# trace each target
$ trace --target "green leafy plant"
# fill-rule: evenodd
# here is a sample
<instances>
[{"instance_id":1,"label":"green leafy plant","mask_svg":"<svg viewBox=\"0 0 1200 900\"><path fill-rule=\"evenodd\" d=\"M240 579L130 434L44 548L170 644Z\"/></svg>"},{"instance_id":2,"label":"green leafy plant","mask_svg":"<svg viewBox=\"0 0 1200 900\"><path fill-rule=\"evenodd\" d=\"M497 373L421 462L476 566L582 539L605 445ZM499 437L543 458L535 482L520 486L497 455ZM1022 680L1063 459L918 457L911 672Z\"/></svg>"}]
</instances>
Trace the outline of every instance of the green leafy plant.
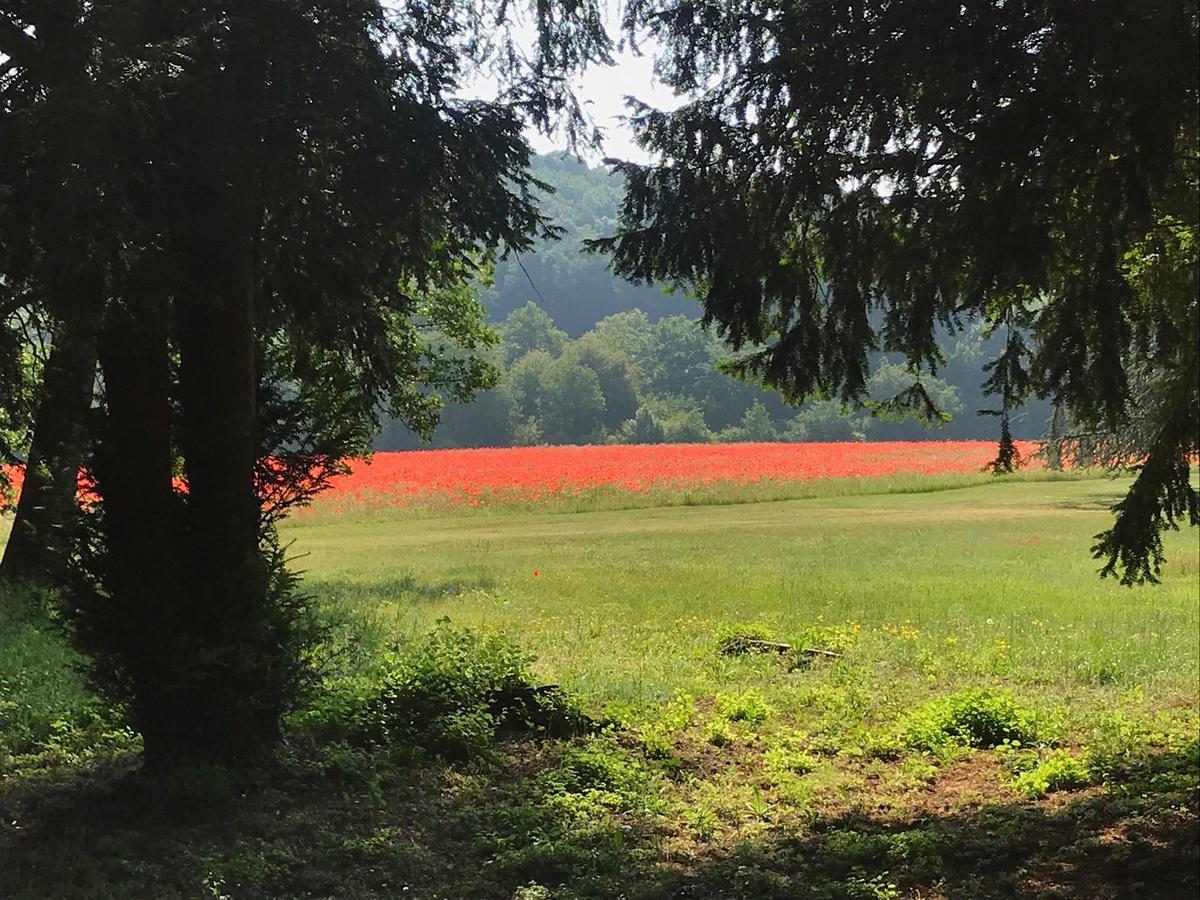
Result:
<instances>
[{"instance_id":1,"label":"green leafy plant","mask_svg":"<svg viewBox=\"0 0 1200 900\"><path fill-rule=\"evenodd\" d=\"M719 693L715 696L713 707L717 715L731 722L745 722L751 724L759 724L777 715L776 709L767 702L760 693L754 690L748 690L737 694Z\"/></svg>"},{"instance_id":2,"label":"green leafy plant","mask_svg":"<svg viewBox=\"0 0 1200 900\"><path fill-rule=\"evenodd\" d=\"M776 640L776 634L770 626L762 622L746 622L724 623L717 626L714 631L714 643L718 650L722 650L734 642L739 640L754 640L771 641Z\"/></svg>"},{"instance_id":3,"label":"green leafy plant","mask_svg":"<svg viewBox=\"0 0 1200 900\"><path fill-rule=\"evenodd\" d=\"M1013 783L1015 788L1035 798L1042 797L1052 792L1076 789L1087 786L1091 780L1091 774L1085 762L1067 750L1058 750L1053 752L1035 766L1017 776Z\"/></svg>"},{"instance_id":4,"label":"green leafy plant","mask_svg":"<svg viewBox=\"0 0 1200 900\"><path fill-rule=\"evenodd\" d=\"M943 867L943 853L947 850L951 843L946 835L936 831L920 829L897 832L889 838L888 861L903 865L910 872L938 873Z\"/></svg>"},{"instance_id":5,"label":"green leafy plant","mask_svg":"<svg viewBox=\"0 0 1200 900\"><path fill-rule=\"evenodd\" d=\"M568 696L557 687L537 685L527 669L534 658L503 637L455 629L443 624L421 639L411 641L388 654L380 670L370 675L343 679L317 703L317 711L306 720L328 732L340 731L355 741L420 749L450 758L468 758L485 752L501 731L566 734L585 729L587 721Z\"/></svg>"},{"instance_id":6,"label":"green leafy plant","mask_svg":"<svg viewBox=\"0 0 1200 900\"><path fill-rule=\"evenodd\" d=\"M737 740L738 735L729 721L719 718L715 718L705 723L703 734L705 741L717 747L723 747L728 746Z\"/></svg>"},{"instance_id":7,"label":"green leafy plant","mask_svg":"<svg viewBox=\"0 0 1200 900\"><path fill-rule=\"evenodd\" d=\"M1037 738L1038 728L1034 714L1020 705L1009 691L969 689L928 703L902 719L897 728L901 742L912 749L938 751L952 745L975 747L993 747L1012 740L1028 742Z\"/></svg>"},{"instance_id":8,"label":"green leafy plant","mask_svg":"<svg viewBox=\"0 0 1200 900\"><path fill-rule=\"evenodd\" d=\"M820 762L815 756L805 750L801 742L794 738L788 737L768 749L764 755L764 764L769 773L803 775L813 771L819 766Z\"/></svg>"},{"instance_id":9,"label":"green leafy plant","mask_svg":"<svg viewBox=\"0 0 1200 900\"><path fill-rule=\"evenodd\" d=\"M675 742L668 731L660 725L652 724L644 727L639 734L639 738L646 756L652 759L669 759L672 755L675 748Z\"/></svg>"},{"instance_id":10,"label":"green leafy plant","mask_svg":"<svg viewBox=\"0 0 1200 900\"><path fill-rule=\"evenodd\" d=\"M765 820L775 805L766 801L759 787L755 785L752 790L752 796L747 802L746 807L756 819Z\"/></svg>"},{"instance_id":11,"label":"green leafy plant","mask_svg":"<svg viewBox=\"0 0 1200 900\"><path fill-rule=\"evenodd\" d=\"M711 806L701 803L692 803L682 813L681 818L690 829L697 839L706 841L712 838L717 832L721 823L716 812Z\"/></svg>"}]
</instances>

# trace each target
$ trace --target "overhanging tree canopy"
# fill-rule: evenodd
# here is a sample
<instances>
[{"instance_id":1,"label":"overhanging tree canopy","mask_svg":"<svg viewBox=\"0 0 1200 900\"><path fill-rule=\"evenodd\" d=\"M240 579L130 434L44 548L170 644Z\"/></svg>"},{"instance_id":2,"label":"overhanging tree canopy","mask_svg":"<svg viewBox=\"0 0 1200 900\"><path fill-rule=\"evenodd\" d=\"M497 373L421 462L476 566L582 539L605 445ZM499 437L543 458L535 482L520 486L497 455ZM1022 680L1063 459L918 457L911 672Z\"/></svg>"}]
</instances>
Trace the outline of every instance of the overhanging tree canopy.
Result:
<instances>
[{"instance_id":1,"label":"overhanging tree canopy","mask_svg":"<svg viewBox=\"0 0 1200 900\"><path fill-rule=\"evenodd\" d=\"M0 128L21 140L5 147L0 214L4 287L22 285L30 308L46 305L58 232L20 228L36 218L36 176L66 204L100 196L106 205L96 242L72 244L70 257L90 264L92 291L63 295L55 317L92 328L98 351L101 390L89 461L102 500L79 548L75 632L94 656L97 682L128 705L151 759L251 756L270 744L304 665L305 616L272 538L270 511L310 490L341 456L362 448L382 408L427 428L436 403L423 384L461 398L484 379L481 366L460 353L486 340L478 304L462 286L482 260L501 246L523 249L544 224L533 203L524 125L583 124L564 77L609 53L593 2L500 4L455 0L382 4L374 0L272 0L146 4L121 0L60 4L13 2L0 13ZM56 81L67 81L93 117L85 166L70 158L54 169L56 128L72 121ZM463 79L483 69L500 85L493 102L458 99ZM525 14L538 37L528 53L511 36L516 15ZM46 267L29 269L15 243L26 238ZM55 179L66 169L79 176L66 185Z\"/></svg>"},{"instance_id":2,"label":"overhanging tree canopy","mask_svg":"<svg viewBox=\"0 0 1200 900\"><path fill-rule=\"evenodd\" d=\"M1197 3L1168 0L1082 4L1037 0L975 3L879 0L856 2L671 2L631 0L625 25L634 41L651 34L664 47L658 74L692 100L670 114L633 103L637 139L658 161L648 166L614 161L629 185L617 235L595 245L612 253L615 270L633 280L682 282L700 295L707 317L734 346L760 345L743 370L792 395L834 394L852 402L865 396L868 349L902 352L916 370L937 371L936 327L981 318L994 327L1028 322L1037 341L1028 351L1016 340L993 371L1006 402L1028 390L1068 403L1079 420L1120 430L1131 415L1130 370L1153 371L1160 387L1141 470L1110 531L1098 536L1095 553L1127 583L1153 579L1162 560L1161 531L1182 519L1200 523L1200 501L1188 478L1200 427L1197 289ZM871 327L872 310L885 314L881 329Z\"/></svg>"}]
</instances>

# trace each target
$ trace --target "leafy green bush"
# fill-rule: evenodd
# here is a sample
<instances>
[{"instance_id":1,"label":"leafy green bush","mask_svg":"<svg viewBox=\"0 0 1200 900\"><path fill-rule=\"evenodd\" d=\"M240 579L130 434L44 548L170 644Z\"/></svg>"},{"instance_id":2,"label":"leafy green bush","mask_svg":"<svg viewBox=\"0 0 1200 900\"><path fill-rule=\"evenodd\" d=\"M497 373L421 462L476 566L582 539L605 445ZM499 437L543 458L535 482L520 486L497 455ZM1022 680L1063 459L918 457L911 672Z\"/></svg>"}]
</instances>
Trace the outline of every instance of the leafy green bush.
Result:
<instances>
[{"instance_id":1,"label":"leafy green bush","mask_svg":"<svg viewBox=\"0 0 1200 900\"><path fill-rule=\"evenodd\" d=\"M891 863L902 866L910 873L935 874L943 870L943 854L949 849L951 841L947 834L934 830L913 829L895 833L889 837L888 859Z\"/></svg>"},{"instance_id":2,"label":"leafy green bush","mask_svg":"<svg viewBox=\"0 0 1200 900\"><path fill-rule=\"evenodd\" d=\"M902 719L898 727L899 740L907 747L918 750L940 751L951 745L989 748L1010 741L1028 742L1036 738L1038 730L1035 716L1020 705L1012 694L1006 691L969 689L928 703Z\"/></svg>"},{"instance_id":3,"label":"leafy green bush","mask_svg":"<svg viewBox=\"0 0 1200 900\"><path fill-rule=\"evenodd\" d=\"M587 725L586 719L560 688L536 685L527 669L533 657L502 637L443 627L388 654L377 673L341 679L316 705L311 714L296 721L329 733L343 732L349 739L390 746L417 748L450 758L466 758L483 753L503 730L559 734L575 733Z\"/></svg>"},{"instance_id":4,"label":"leafy green bush","mask_svg":"<svg viewBox=\"0 0 1200 900\"><path fill-rule=\"evenodd\" d=\"M1035 798L1042 797L1051 792L1076 789L1087 786L1091 780L1091 774L1087 766L1083 761L1066 750L1059 750L1053 752L1035 766L1017 776L1013 783L1015 788Z\"/></svg>"},{"instance_id":5,"label":"leafy green bush","mask_svg":"<svg viewBox=\"0 0 1200 900\"><path fill-rule=\"evenodd\" d=\"M798 740L786 738L769 748L764 755L764 763L767 770L772 773L802 775L814 771L820 764L820 760L805 750L804 744Z\"/></svg>"},{"instance_id":6,"label":"leafy green bush","mask_svg":"<svg viewBox=\"0 0 1200 900\"><path fill-rule=\"evenodd\" d=\"M366 734L375 730L369 723L369 707L379 693L383 670L377 666L365 671L341 673L326 678L307 706L286 717L287 729L290 733L304 735L324 744L339 742L362 742Z\"/></svg>"},{"instance_id":7,"label":"leafy green bush","mask_svg":"<svg viewBox=\"0 0 1200 900\"><path fill-rule=\"evenodd\" d=\"M888 853L890 843L888 835L843 828L829 830L819 837L819 844L822 856L835 861L838 867L878 866Z\"/></svg>"},{"instance_id":8,"label":"leafy green bush","mask_svg":"<svg viewBox=\"0 0 1200 900\"><path fill-rule=\"evenodd\" d=\"M777 639L774 630L768 625L762 622L746 622L724 623L718 625L714 630L715 646L718 651L724 650L732 642L740 640L760 640L771 641Z\"/></svg>"},{"instance_id":9,"label":"leafy green bush","mask_svg":"<svg viewBox=\"0 0 1200 900\"><path fill-rule=\"evenodd\" d=\"M534 878L540 884L575 884L587 887L578 896L615 896L613 892L599 889L596 883L624 870L626 851L621 823L631 814L643 815L656 811L661 805L651 771L636 756L632 756L608 733L568 745L558 763L538 774L521 792L524 802L491 806L484 803L467 813L464 824L494 864L492 873L520 879ZM564 885L563 896L578 895Z\"/></svg>"},{"instance_id":10,"label":"leafy green bush","mask_svg":"<svg viewBox=\"0 0 1200 900\"><path fill-rule=\"evenodd\" d=\"M644 772L634 761L624 754L614 742L599 740L583 746L569 749L547 777L549 783L559 790L580 793L587 790L598 789L621 793L640 787L645 780Z\"/></svg>"},{"instance_id":11,"label":"leafy green bush","mask_svg":"<svg viewBox=\"0 0 1200 900\"><path fill-rule=\"evenodd\" d=\"M713 718L706 723L703 732L705 741L717 747L725 747L735 742L738 736L736 732L727 720L720 718Z\"/></svg>"},{"instance_id":12,"label":"leafy green bush","mask_svg":"<svg viewBox=\"0 0 1200 900\"><path fill-rule=\"evenodd\" d=\"M752 724L758 724L776 715L776 710L756 690L748 690L737 694L719 693L714 697L714 710L717 715L731 722L746 722Z\"/></svg>"},{"instance_id":13,"label":"leafy green bush","mask_svg":"<svg viewBox=\"0 0 1200 900\"><path fill-rule=\"evenodd\" d=\"M675 741L669 731L660 725L651 724L643 727L640 731L638 736L644 752L649 759L667 760L671 758L675 749Z\"/></svg>"}]
</instances>

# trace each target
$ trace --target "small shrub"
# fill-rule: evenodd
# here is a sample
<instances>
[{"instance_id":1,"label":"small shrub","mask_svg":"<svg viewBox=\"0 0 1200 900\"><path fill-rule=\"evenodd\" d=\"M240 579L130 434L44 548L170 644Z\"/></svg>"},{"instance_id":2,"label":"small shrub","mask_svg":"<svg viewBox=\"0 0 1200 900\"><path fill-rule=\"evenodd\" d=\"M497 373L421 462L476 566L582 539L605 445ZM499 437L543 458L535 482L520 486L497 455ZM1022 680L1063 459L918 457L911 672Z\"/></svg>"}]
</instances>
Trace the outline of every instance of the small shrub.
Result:
<instances>
[{"instance_id":1,"label":"small shrub","mask_svg":"<svg viewBox=\"0 0 1200 900\"><path fill-rule=\"evenodd\" d=\"M648 759L669 759L673 756L676 744L675 735L682 732L691 725L695 717L695 702L693 697L682 692L677 692L670 702L656 711L652 718L643 721L640 727L634 722L626 722L627 727L635 728Z\"/></svg>"},{"instance_id":2,"label":"small shrub","mask_svg":"<svg viewBox=\"0 0 1200 900\"><path fill-rule=\"evenodd\" d=\"M595 797L565 791L548 772L540 784L547 791L543 797L516 804L485 805L466 812L463 824L474 836L480 851L492 859L494 867L488 870L492 877L525 881L532 879L539 885L558 885L574 882L586 883L603 873L621 871L625 852L620 826ZM605 778L589 765L582 765L593 776ZM611 772L603 763L597 769ZM591 794L595 788L580 788ZM569 888L563 893L574 897Z\"/></svg>"},{"instance_id":3,"label":"small shrub","mask_svg":"<svg viewBox=\"0 0 1200 900\"><path fill-rule=\"evenodd\" d=\"M935 874L943 870L943 859L942 854L949 842L945 835L932 831L916 829L895 833L889 839L888 860L895 864L902 864L908 872L916 874Z\"/></svg>"},{"instance_id":4,"label":"small shrub","mask_svg":"<svg viewBox=\"0 0 1200 900\"><path fill-rule=\"evenodd\" d=\"M1162 714L1135 714L1119 711L1102 717L1097 721L1087 742L1087 764L1094 777L1109 783L1143 783L1157 774L1174 771L1190 774L1193 781L1200 770L1200 743L1197 739L1195 714L1179 717Z\"/></svg>"},{"instance_id":5,"label":"small shrub","mask_svg":"<svg viewBox=\"0 0 1200 900\"><path fill-rule=\"evenodd\" d=\"M788 773L786 774L803 775L812 772L819 766L820 762L816 757L805 751L799 743L793 740L784 740L779 744L768 749L764 756L764 764L768 771L777 774Z\"/></svg>"},{"instance_id":6,"label":"small shrub","mask_svg":"<svg viewBox=\"0 0 1200 900\"><path fill-rule=\"evenodd\" d=\"M1027 742L1036 739L1037 729L1033 714L1019 705L1011 693L1004 691L966 690L928 703L904 718L898 726L899 738L906 747L919 750L938 751L955 744L973 747L989 748L1002 744L1005 740Z\"/></svg>"},{"instance_id":7,"label":"small shrub","mask_svg":"<svg viewBox=\"0 0 1200 900\"><path fill-rule=\"evenodd\" d=\"M596 823L611 811L643 811L657 805L657 796L650 791L650 775L641 762L628 754L614 741L606 736L569 749L555 767L543 773L539 779L547 808L553 809L576 821Z\"/></svg>"},{"instance_id":8,"label":"small shrub","mask_svg":"<svg viewBox=\"0 0 1200 900\"><path fill-rule=\"evenodd\" d=\"M502 637L443 627L388 654L376 671L343 677L328 685L309 710L291 719L293 725L322 737L389 746L415 748L450 758L469 758L486 752L501 731L565 734L581 731L588 723L564 692L554 687L536 685L527 669L533 657Z\"/></svg>"},{"instance_id":9,"label":"small shrub","mask_svg":"<svg viewBox=\"0 0 1200 900\"><path fill-rule=\"evenodd\" d=\"M291 714L286 719L289 731L310 736L322 742L355 741L371 729L368 723L368 710L372 700L379 694L381 673L376 671L341 674L327 679L306 707Z\"/></svg>"},{"instance_id":10,"label":"small shrub","mask_svg":"<svg viewBox=\"0 0 1200 900\"><path fill-rule=\"evenodd\" d=\"M380 769L372 753L367 750L339 741L325 747L317 768L329 776L343 783L363 786L378 803L383 801Z\"/></svg>"},{"instance_id":11,"label":"small shrub","mask_svg":"<svg viewBox=\"0 0 1200 900\"><path fill-rule=\"evenodd\" d=\"M1026 772L1036 767L1039 762L1039 756L1036 750L1024 747L1020 740L1005 740L995 748L995 752L1003 767L1011 774L1015 776Z\"/></svg>"},{"instance_id":12,"label":"small shrub","mask_svg":"<svg viewBox=\"0 0 1200 900\"><path fill-rule=\"evenodd\" d=\"M720 747L728 746L737 740L737 734L729 722L720 718L714 718L705 724L704 733L704 739L713 746Z\"/></svg>"},{"instance_id":13,"label":"small shrub","mask_svg":"<svg viewBox=\"0 0 1200 900\"><path fill-rule=\"evenodd\" d=\"M838 653L844 653L849 650L857 643L860 631L853 625L823 625L813 624L804 629L797 637L797 647L808 646L825 649Z\"/></svg>"},{"instance_id":14,"label":"small shrub","mask_svg":"<svg viewBox=\"0 0 1200 900\"><path fill-rule=\"evenodd\" d=\"M658 724L665 729L671 731L682 731L693 723L695 716L695 699L691 695L678 691L657 717Z\"/></svg>"},{"instance_id":15,"label":"small shrub","mask_svg":"<svg viewBox=\"0 0 1200 900\"><path fill-rule=\"evenodd\" d=\"M891 761L898 759L902 756L907 746L899 734L893 731L879 730L869 734L864 746L864 755L869 758Z\"/></svg>"},{"instance_id":16,"label":"small shrub","mask_svg":"<svg viewBox=\"0 0 1200 900\"><path fill-rule=\"evenodd\" d=\"M718 693L714 699L714 710L717 715L731 722L745 722L751 724L759 724L776 715L776 711L757 691L750 690L737 694Z\"/></svg>"},{"instance_id":17,"label":"small shrub","mask_svg":"<svg viewBox=\"0 0 1200 900\"><path fill-rule=\"evenodd\" d=\"M888 880L888 873L884 872L876 875L856 874L845 881L837 890L836 895L845 900L897 900L900 896L899 890L896 884Z\"/></svg>"},{"instance_id":18,"label":"small shrub","mask_svg":"<svg viewBox=\"0 0 1200 900\"><path fill-rule=\"evenodd\" d=\"M639 738L646 756L651 759L663 760L670 759L674 753L675 747L675 741L666 729L658 725L647 725L640 730Z\"/></svg>"},{"instance_id":19,"label":"small shrub","mask_svg":"<svg viewBox=\"0 0 1200 900\"><path fill-rule=\"evenodd\" d=\"M919 755L912 755L905 758L898 766L896 772L897 781L901 787L919 787L930 783L935 777L937 773L937 767L928 759Z\"/></svg>"},{"instance_id":20,"label":"small shrub","mask_svg":"<svg viewBox=\"0 0 1200 900\"><path fill-rule=\"evenodd\" d=\"M1013 783L1015 788L1034 798L1040 798L1051 792L1077 789L1087 786L1091 779L1091 774L1087 766L1082 760L1065 750L1060 750L1052 753L1034 767L1018 775Z\"/></svg>"},{"instance_id":21,"label":"small shrub","mask_svg":"<svg viewBox=\"0 0 1200 900\"><path fill-rule=\"evenodd\" d=\"M640 792L646 781L645 772L636 762L621 751L620 747L610 740L600 739L582 746L569 749L547 776L547 783L559 792L582 793L591 790L602 790L620 794L632 794Z\"/></svg>"},{"instance_id":22,"label":"small shrub","mask_svg":"<svg viewBox=\"0 0 1200 900\"><path fill-rule=\"evenodd\" d=\"M68 646L65 634L55 616L53 598L40 590L0 586L0 772L23 768L79 763L98 754L116 754L138 750L138 738L122 726L122 712L89 691L81 671L88 660Z\"/></svg>"},{"instance_id":23,"label":"small shrub","mask_svg":"<svg viewBox=\"0 0 1200 900\"><path fill-rule=\"evenodd\" d=\"M719 818L715 810L709 805L698 803L692 803L682 811L682 819L698 840L706 841L711 839L719 829Z\"/></svg>"},{"instance_id":24,"label":"small shrub","mask_svg":"<svg viewBox=\"0 0 1200 900\"><path fill-rule=\"evenodd\" d=\"M610 829L596 829L570 833L553 826L541 833L509 837L502 848L494 852L496 878L535 878L551 883L561 883L584 878L599 871L619 869L621 863L620 848Z\"/></svg>"},{"instance_id":25,"label":"small shrub","mask_svg":"<svg viewBox=\"0 0 1200 900\"><path fill-rule=\"evenodd\" d=\"M824 834L820 840L821 856L828 861L833 868L851 868L878 864L886 856L889 849L889 838L885 835L859 831L851 829L835 829Z\"/></svg>"}]
</instances>

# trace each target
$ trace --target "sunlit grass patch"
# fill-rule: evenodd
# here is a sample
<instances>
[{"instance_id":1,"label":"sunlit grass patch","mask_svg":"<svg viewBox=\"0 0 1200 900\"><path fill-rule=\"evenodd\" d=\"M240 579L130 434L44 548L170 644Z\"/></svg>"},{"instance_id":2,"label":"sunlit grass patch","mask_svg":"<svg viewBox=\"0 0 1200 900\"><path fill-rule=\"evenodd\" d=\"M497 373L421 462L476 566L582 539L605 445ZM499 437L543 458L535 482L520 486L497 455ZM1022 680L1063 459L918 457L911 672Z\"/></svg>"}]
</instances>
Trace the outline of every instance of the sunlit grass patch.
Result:
<instances>
[{"instance_id":1,"label":"sunlit grass patch","mask_svg":"<svg viewBox=\"0 0 1200 900\"><path fill-rule=\"evenodd\" d=\"M1029 895L1073 865L1124 887L1136 880L1158 888L1152 866L1187 868L1200 785L1196 549L1190 534L1167 535L1168 567L1162 587L1130 590L1097 579L1087 548L1108 519L1104 503L1123 486L1100 481L992 480L939 492L827 495L797 501L598 510L569 516L547 509L353 516L284 526L330 629L325 691L289 720L282 772L232 797L216 829L180 827L161 839L132 826L100 847L84 837L49 839L0 873L0 892L25 900L60 858L79 860L93 874L70 873L96 897L116 900L96 884L127 886L107 861L116 858L159 896L226 896L254 900L319 891L359 898L430 895L488 900L690 896L787 898ZM588 720L584 733L500 727L496 693L552 687ZM52 668L68 707L86 694L63 656ZM787 651L722 652L736 635L786 645ZM23 806L12 818L36 831Z\"/></svg>"}]
</instances>

